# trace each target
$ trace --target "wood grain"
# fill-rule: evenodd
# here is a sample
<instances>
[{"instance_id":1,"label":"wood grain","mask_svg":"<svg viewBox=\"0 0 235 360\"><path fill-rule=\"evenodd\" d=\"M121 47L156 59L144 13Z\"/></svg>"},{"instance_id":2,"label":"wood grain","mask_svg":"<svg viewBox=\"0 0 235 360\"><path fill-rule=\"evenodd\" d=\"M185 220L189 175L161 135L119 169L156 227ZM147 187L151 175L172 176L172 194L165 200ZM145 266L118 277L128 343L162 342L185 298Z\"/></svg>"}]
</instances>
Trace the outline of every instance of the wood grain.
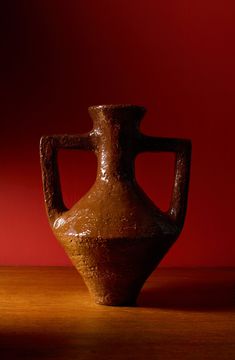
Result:
<instances>
[{"instance_id":1,"label":"wood grain","mask_svg":"<svg viewBox=\"0 0 235 360\"><path fill-rule=\"evenodd\" d=\"M159 269L152 275L142 291L136 307L107 307L93 304L79 275L74 268L35 267L27 268L1 267L0 272L0 359L56 359L60 360L81 359L175 359L235 359L235 269Z\"/></svg>"}]
</instances>

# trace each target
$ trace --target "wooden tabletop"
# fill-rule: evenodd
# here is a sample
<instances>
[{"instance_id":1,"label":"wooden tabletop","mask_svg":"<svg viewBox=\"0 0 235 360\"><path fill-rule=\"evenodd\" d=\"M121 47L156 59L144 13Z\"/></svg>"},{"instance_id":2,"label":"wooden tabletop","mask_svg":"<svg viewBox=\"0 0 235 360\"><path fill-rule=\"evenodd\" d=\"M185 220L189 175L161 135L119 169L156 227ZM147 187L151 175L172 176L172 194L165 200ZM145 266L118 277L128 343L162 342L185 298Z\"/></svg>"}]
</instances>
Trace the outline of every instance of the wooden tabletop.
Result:
<instances>
[{"instance_id":1,"label":"wooden tabletop","mask_svg":"<svg viewBox=\"0 0 235 360\"><path fill-rule=\"evenodd\" d=\"M235 269L158 269L149 279L141 293L136 307L107 307L93 304L79 275L74 268L50 267L1 267L0 272L0 360L21 359L67 359L85 360L90 359L155 359L159 360L208 359L235 359Z\"/></svg>"}]
</instances>

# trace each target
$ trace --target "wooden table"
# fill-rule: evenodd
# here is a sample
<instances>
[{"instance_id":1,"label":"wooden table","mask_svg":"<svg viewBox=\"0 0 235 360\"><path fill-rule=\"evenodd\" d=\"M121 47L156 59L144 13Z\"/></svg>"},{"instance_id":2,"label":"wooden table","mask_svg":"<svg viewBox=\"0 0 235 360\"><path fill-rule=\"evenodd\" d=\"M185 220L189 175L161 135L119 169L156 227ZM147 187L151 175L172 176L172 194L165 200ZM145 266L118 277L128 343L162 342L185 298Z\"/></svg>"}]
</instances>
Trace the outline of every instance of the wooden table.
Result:
<instances>
[{"instance_id":1,"label":"wooden table","mask_svg":"<svg viewBox=\"0 0 235 360\"><path fill-rule=\"evenodd\" d=\"M165 359L191 359L222 359L235 359L235 269L158 269L150 278L141 293L137 307L108 307L92 304L88 293L78 273L72 268L50 267L1 267L0 272L0 360L21 359L54 359L58 360L108 359Z\"/></svg>"}]
</instances>

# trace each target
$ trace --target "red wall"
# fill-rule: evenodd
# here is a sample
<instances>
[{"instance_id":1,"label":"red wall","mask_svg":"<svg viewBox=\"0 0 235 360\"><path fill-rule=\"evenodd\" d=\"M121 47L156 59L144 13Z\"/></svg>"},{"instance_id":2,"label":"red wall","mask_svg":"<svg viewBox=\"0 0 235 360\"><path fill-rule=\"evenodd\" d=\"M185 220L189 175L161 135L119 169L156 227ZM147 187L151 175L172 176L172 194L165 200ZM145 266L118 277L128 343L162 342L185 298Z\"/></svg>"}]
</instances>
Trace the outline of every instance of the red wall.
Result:
<instances>
[{"instance_id":1,"label":"red wall","mask_svg":"<svg viewBox=\"0 0 235 360\"><path fill-rule=\"evenodd\" d=\"M64 265L71 264L52 234L46 218L42 193L38 149L39 138L43 134L84 132L91 128L91 121L87 114L87 107L92 104L131 103L145 105L149 110L142 124L142 130L153 135L191 138L193 142L192 171L188 212L183 233L161 265L171 266L230 266L235 264L234 195L235 174L234 163L235 97L235 29L234 25L235 4L233 0L181 0L177 1L109 0L50 0L6 1L1 3L1 83L1 140L0 145L1 175L0 180L1 190L0 265L28 264L43 265ZM166 208L169 201L172 179L173 157L169 155L145 154L137 158L137 178L145 190L159 206ZM92 153L64 152L59 156L65 200L70 205L88 190L95 177L96 161Z\"/></svg>"}]
</instances>

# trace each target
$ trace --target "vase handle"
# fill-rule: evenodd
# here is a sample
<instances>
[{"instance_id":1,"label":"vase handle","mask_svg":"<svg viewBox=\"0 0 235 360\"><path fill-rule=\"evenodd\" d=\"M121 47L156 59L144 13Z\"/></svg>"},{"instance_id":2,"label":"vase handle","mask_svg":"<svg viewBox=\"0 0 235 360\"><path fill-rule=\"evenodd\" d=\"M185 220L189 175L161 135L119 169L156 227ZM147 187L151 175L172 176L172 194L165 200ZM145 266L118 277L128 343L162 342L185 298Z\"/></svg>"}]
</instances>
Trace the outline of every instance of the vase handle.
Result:
<instances>
[{"instance_id":1,"label":"vase handle","mask_svg":"<svg viewBox=\"0 0 235 360\"><path fill-rule=\"evenodd\" d=\"M40 142L40 156L42 175L43 187L45 203L48 216L50 223L54 222L56 218L64 212L68 210L64 204L63 198L61 190L60 180L57 157L59 149L72 149L89 150L93 150L92 138L89 133L82 135L61 135L45 136L41 137Z\"/></svg>"},{"instance_id":2,"label":"vase handle","mask_svg":"<svg viewBox=\"0 0 235 360\"><path fill-rule=\"evenodd\" d=\"M172 152L176 153L175 168L175 173L174 182L170 205L167 215L174 221L179 229L182 229L186 213L187 204L190 173L191 157L191 153L192 147L191 140L186 139L166 138L155 137L144 135L142 134L139 148L140 152L147 151L168 152Z\"/></svg>"}]
</instances>

